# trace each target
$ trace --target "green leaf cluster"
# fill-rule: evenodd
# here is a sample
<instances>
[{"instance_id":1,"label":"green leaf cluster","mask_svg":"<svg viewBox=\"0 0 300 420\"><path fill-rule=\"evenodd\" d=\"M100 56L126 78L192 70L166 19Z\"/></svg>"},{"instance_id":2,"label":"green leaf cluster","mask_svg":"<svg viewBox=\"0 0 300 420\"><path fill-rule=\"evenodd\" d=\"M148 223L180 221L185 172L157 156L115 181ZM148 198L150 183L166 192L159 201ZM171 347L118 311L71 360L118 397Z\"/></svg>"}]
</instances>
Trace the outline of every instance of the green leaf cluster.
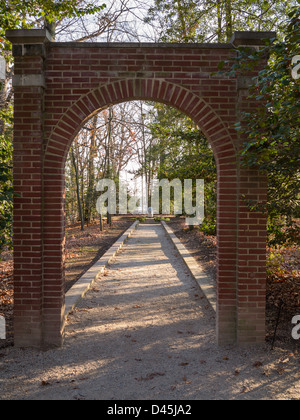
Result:
<instances>
[{"instance_id":1,"label":"green leaf cluster","mask_svg":"<svg viewBox=\"0 0 300 420\"><path fill-rule=\"evenodd\" d=\"M152 136L155 140L155 146L151 148L152 160L157 161L156 171L159 179L180 179L183 185L185 179L204 179L205 183L205 221L203 228L206 226L211 234L216 233L216 215L217 193L217 171L215 162L213 152L201 130L195 124L191 119L184 115L179 111L161 104L155 104L156 116L151 125L151 132Z\"/></svg>"},{"instance_id":2,"label":"green leaf cluster","mask_svg":"<svg viewBox=\"0 0 300 420\"><path fill-rule=\"evenodd\" d=\"M95 5L91 3L86 3L82 6L79 5L83 2L76 0L64 0L60 1L56 0L27 0L23 1L15 0L0 0L0 48L4 51L11 51L11 44L5 37L6 30L15 29L28 29L32 28L43 27L45 20L51 23L62 20L66 18L70 18L94 14L103 10L106 6L105 4L99 5Z\"/></svg>"},{"instance_id":3,"label":"green leaf cluster","mask_svg":"<svg viewBox=\"0 0 300 420\"><path fill-rule=\"evenodd\" d=\"M2 135L0 138L0 251L5 247L12 247L12 221L13 199L14 195L13 190L12 163L12 143L10 138L6 136Z\"/></svg>"},{"instance_id":4,"label":"green leaf cluster","mask_svg":"<svg viewBox=\"0 0 300 420\"><path fill-rule=\"evenodd\" d=\"M27 29L44 27L46 21L50 23L73 17L94 14L102 10L106 5L95 6L95 4L84 2L77 0L27 0L23 1L13 0L0 0L0 51L12 68L13 62L11 51L11 44L5 37L5 31L12 29ZM13 189L12 160L12 148L13 107L11 99L7 100L4 85L0 83L0 100L1 104L0 109L0 253L3 248L12 246L12 219L14 194ZM9 85L8 80L5 85Z\"/></svg>"},{"instance_id":5,"label":"green leaf cluster","mask_svg":"<svg viewBox=\"0 0 300 420\"><path fill-rule=\"evenodd\" d=\"M283 19L287 14L291 7L297 0L272 0L271 2L266 0L154 0L153 6L149 9L147 18L145 19L147 23L153 22L160 32L160 41L167 42L229 42L235 30L252 31L268 31L278 29Z\"/></svg>"},{"instance_id":6,"label":"green leaf cluster","mask_svg":"<svg viewBox=\"0 0 300 420\"><path fill-rule=\"evenodd\" d=\"M300 212L299 200L300 196L300 81L292 77L292 64L293 57L300 54L300 8L294 8L288 16L283 40L276 39L270 40L264 48L257 52L240 49L229 74L234 75L251 71L258 62L269 56L268 62L264 69L260 71L258 78L254 79L250 99L257 101L257 111L249 113L244 113L241 121L236 126L239 133L246 136L247 140L243 146L241 157L242 163L249 167L257 169L266 173L269 181L268 200L266 207L257 202L256 209L268 211L269 219L268 227L269 235L269 244L274 245L282 245L286 243L300 243L300 230L299 226Z\"/></svg>"}]
</instances>

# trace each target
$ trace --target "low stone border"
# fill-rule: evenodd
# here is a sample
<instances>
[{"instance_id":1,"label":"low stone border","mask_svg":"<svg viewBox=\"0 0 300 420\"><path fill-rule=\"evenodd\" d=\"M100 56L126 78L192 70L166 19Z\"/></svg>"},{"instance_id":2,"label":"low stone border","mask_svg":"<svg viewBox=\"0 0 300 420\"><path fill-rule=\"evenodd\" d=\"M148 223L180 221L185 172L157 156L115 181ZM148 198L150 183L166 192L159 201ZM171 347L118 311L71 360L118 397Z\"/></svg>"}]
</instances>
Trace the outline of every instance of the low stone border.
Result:
<instances>
[{"instance_id":1,"label":"low stone border","mask_svg":"<svg viewBox=\"0 0 300 420\"><path fill-rule=\"evenodd\" d=\"M79 301L86 293L90 289L94 283L104 271L111 261L122 248L124 244L133 233L136 229L140 222L136 221L114 244L72 287L65 295L65 311L64 315L66 318L71 311L72 311Z\"/></svg>"},{"instance_id":2,"label":"low stone border","mask_svg":"<svg viewBox=\"0 0 300 420\"><path fill-rule=\"evenodd\" d=\"M205 273L203 269L195 259L189 252L186 248L176 236L171 228L162 220L162 225L172 241L176 249L188 268L194 278L200 287L206 297L206 298L216 313L217 301L216 292L214 283L212 279Z\"/></svg>"}]
</instances>

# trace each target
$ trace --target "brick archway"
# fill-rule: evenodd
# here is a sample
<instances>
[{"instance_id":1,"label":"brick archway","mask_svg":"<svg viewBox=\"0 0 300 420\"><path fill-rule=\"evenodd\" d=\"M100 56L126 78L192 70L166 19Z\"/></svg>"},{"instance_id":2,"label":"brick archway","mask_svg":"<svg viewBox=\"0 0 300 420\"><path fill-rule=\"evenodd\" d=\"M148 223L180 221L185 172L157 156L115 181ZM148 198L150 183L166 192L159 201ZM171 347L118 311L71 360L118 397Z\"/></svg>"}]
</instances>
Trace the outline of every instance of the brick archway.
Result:
<instances>
[{"instance_id":1,"label":"brick archway","mask_svg":"<svg viewBox=\"0 0 300 420\"><path fill-rule=\"evenodd\" d=\"M163 103L178 109L196 122L202 130L212 147L217 162L223 157L220 153L220 146L223 151L227 151L229 156L236 157L236 149L226 125L209 104L202 98L182 86L173 83L155 79L126 79L106 84L105 84L81 97L63 114L57 124L52 131L46 147L45 156L46 167L51 165L51 160L57 162L63 155L66 159L66 153L68 153L71 143L87 120L94 114L104 109L108 106L130 101L139 100L146 100Z\"/></svg>"},{"instance_id":2,"label":"brick archway","mask_svg":"<svg viewBox=\"0 0 300 420\"><path fill-rule=\"evenodd\" d=\"M217 332L219 344L263 342L265 332L265 283L266 221L264 215L249 212L242 199L243 195L255 200L266 200L266 181L259 173L240 168L237 153L243 139L239 138L234 128L241 111L256 106L247 99L248 78L238 79L212 75L220 61L233 55L233 44L180 45L176 44L83 44L50 42L47 31L41 30L9 31L7 35L12 42L15 59L15 74L14 78L15 96L14 175L15 189L19 196L15 201L14 218L15 304L15 345L47 347L62 344L64 324L64 272L63 267L64 221L63 197L64 193L64 163L72 141L86 121L96 112L110 105L137 99L161 102L177 108L189 116L198 124L212 146L218 167L218 287ZM235 35L235 42L259 45L257 33L247 35Z\"/></svg>"}]
</instances>

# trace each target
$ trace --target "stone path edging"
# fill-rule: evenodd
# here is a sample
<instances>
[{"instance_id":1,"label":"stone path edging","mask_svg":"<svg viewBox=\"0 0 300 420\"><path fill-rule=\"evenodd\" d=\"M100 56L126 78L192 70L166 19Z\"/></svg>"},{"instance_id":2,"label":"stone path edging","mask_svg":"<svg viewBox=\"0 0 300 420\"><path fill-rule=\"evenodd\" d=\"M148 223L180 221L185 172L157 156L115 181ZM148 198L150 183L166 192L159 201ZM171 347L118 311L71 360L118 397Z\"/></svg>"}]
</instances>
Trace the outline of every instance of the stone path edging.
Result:
<instances>
[{"instance_id":1,"label":"stone path edging","mask_svg":"<svg viewBox=\"0 0 300 420\"><path fill-rule=\"evenodd\" d=\"M92 286L95 281L104 271L111 261L116 255L120 251L124 244L133 233L139 225L139 221L136 221L112 246L85 274L79 279L65 295L65 308L64 317L66 318L71 311L72 311L79 301L86 293Z\"/></svg>"},{"instance_id":2,"label":"stone path edging","mask_svg":"<svg viewBox=\"0 0 300 420\"><path fill-rule=\"evenodd\" d=\"M172 229L162 220L162 225L169 236L180 256L181 256L187 267L198 284L206 297L206 298L216 313L217 305L217 300L215 286L213 281L204 271L204 270L181 242L176 236Z\"/></svg>"}]
</instances>

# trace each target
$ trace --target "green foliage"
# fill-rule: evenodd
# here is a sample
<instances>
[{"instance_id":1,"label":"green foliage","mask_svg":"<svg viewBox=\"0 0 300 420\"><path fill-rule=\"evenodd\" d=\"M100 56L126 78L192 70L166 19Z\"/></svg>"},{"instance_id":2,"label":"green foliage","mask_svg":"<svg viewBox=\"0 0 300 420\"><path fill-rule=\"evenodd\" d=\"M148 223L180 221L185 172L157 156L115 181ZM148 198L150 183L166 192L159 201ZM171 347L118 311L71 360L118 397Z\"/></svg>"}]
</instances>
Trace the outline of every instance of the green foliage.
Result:
<instances>
[{"instance_id":1,"label":"green foliage","mask_svg":"<svg viewBox=\"0 0 300 420\"><path fill-rule=\"evenodd\" d=\"M236 127L240 134L248 136L241 154L242 163L247 166L265 172L269 181L269 192L267 204L259 203L251 204L253 209L267 211L269 216L268 228L270 245L281 245L285 243L300 243L300 229L297 221L300 217L299 195L300 191L300 81L292 77L292 60L294 56L299 55L300 31L300 8L295 8L289 15L285 30L285 36L283 41L276 39L270 40L264 48L258 52L240 48L228 75L235 75L251 71L260 60L270 57L268 63L260 73L258 78L253 79L253 85L250 98L257 101L257 111L249 113L244 113L242 120Z\"/></svg>"},{"instance_id":2,"label":"green foliage","mask_svg":"<svg viewBox=\"0 0 300 420\"><path fill-rule=\"evenodd\" d=\"M167 42L229 42L232 35L235 30L252 31L269 31L280 26L280 22L286 15L296 0L274 0L271 2L264 0L155 0L153 5L149 10L146 22L154 22L161 28L160 41Z\"/></svg>"},{"instance_id":3,"label":"green foliage","mask_svg":"<svg viewBox=\"0 0 300 420\"><path fill-rule=\"evenodd\" d=\"M156 139L156 146L151 148L153 159L157 161L156 170L159 179L180 179L183 185L185 179L204 179L205 191L205 223L203 226L210 232L215 232L216 228L217 186L217 172L213 152L206 139L199 128L195 124L192 120L184 115L179 111L160 104L155 104L156 117L151 126L152 137Z\"/></svg>"},{"instance_id":4,"label":"green foliage","mask_svg":"<svg viewBox=\"0 0 300 420\"><path fill-rule=\"evenodd\" d=\"M170 218L159 216L155 217L154 216L154 221L158 222L165 221L170 221Z\"/></svg>"},{"instance_id":5,"label":"green foliage","mask_svg":"<svg viewBox=\"0 0 300 420\"><path fill-rule=\"evenodd\" d=\"M65 0L61 1L53 0L28 0L24 1L10 0L0 0L0 52L4 56L11 67L13 61L11 53L11 44L5 37L6 30L23 28L24 29L43 27L46 19L49 22L60 21L64 19L89 14L93 14L103 9L104 5L98 6L88 3L79 2L78 0ZM12 151L13 106L10 104L11 100L6 97L6 93L4 85L0 84L0 188L0 253L3 248L12 246L12 222L13 200ZM84 3L83 7L77 6ZM8 79L5 85L9 85Z\"/></svg>"},{"instance_id":6,"label":"green foliage","mask_svg":"<svg viewBox=\"0 0 300 420\"><path fill-rule=\"evenodd\" d=\"M2 13L0 17L1 29L3 31L20 27L30 28L39 18L46 18L50 22L67 18L86 15L87 14L94 14L102 10L105 6L104 4L100 6L96 6L92 4L87 4L83 7L79 7L79 0L65 0L61 1L53 0L27 0L23 2L15 0L0 0L0 7Z\"/></svg>"},{"instance_id":7,"label":"green foliage","mask_svg":"<svg viewBox=\"0 0 300 420\"><path fill-rule=\"evenodd\" d=\"M142 216L140 217L136 217L133 219L141 222L145 222L147 219L147 218Z\"/></svg>"},{"instance_id":8,"label":"green foliage","mask_svg":"<svg viewBox=\"0 0 300 420\"><path fill-rule=\"evenodd\" d=\"M284 274L283 264L284 262L284 256L280 254L272 251L270 252L269 252L267 260L267 274L268 276L272 276L275 272L278 274Z\"/></svg>"},{"instance_id":9,"label":"green foliage","mask_svg":"<svg viewBox=\"0 0 300 420\"><path fill-rule=\"evenodd\" d=\"M11 49L11 44L5 37L6 30L23 28L26 29L41 27L44 25L45 18L50 23L57 21L60 21L66 18L70 18L94 14L102 10L106 7L105 4L98 6L96 6L91 3L84 4L84 7L79 6L80 2L77 0L65 0L61 1L53 0L28 0L24 1L14 0L0 0L0 49L2 52L6 52L7 59L11 59L10 53Z\"/></svg>"},{"instance_id":10,"label":"green foliage","mask_svg":"<svg viewBox=\"0 0 300 420\"><path fill-rule=\"evenodd\" d=\"M3 134L0 134L0 253L4 247L12 248L12 221L13 199L13 187L12 164L12 150L13 152L12 143L12 113L13 111L12 106L8 106L6 109L0 110L0 118L3 122Z\"/></svg>"},{"instance_id":11,"label":"green foliage","mask_svg":"<svg viewBox=\"0 0 300 420\"><path fill-rule=\"evenodd\" d=\"M287 29L289 34L285 42L273 41L260 55L248 49L237 50L237 57L228 76L235 76L242 71L251 72L261 58L270 53L273 61L260 74L260 80L253 94L259 103L264 100L267 106L259 109L257 114L245 115L245 119L236 129L244 130L246 124L246 130L249 140L245 146L242 157L244 164L264 170L268 172L270 181L268 210L270 215L269 227L269 243L282 242L282 235L293 242L297 236L297 226L295 222L299 209L299 174L295 169L299 163L299 84L290 80L290 66L292 54L299 54L299 17L294 16L293 27ZM279 39L282 39L288 13L300 0L275 0L271 2L263 0L155 0L148 13L147 22L155 22L161 28L160 41L171 42L228 42L235 30L266 31L279 31ZM213 155L200 131L191 126L175 113L166 112L165 117L160 111L157 123L153 128L159 140L156 147L151 152L159 162L158 173L160 178L205 178L205 221L200 228L208 234L216 234L216 170ZM261 211L261 203L251 204L253 208L258 207ZM279 228L279 219L285 228ZM226 64L220 63L220 69ZM280 74L284 68L284 75ZM272 44L274 49L270 50Z\"/></svg>"},{"instance_id":12,"label":"green foliage","mask_svg":"<svg viewBox=\"0 0 300 420\"><path fill-rule=\"evenodd\" d=\"M202 232L207 235L216 235L217 233L217 228L216 219L216 215L213 219L213 217L205 218L203 222L200 227L199 227Z\"/></svg>"},{"instance_id":13,"label":"green foliage","mask_svg":"<svg viewBox=\"0 0 300 420\"><path fill-rule=\"evenodd\" d=\"M162 28L160 41L165 42L195 42L195 39L198 38L198 28L201 17L201 11L200 11L197 3L193 0L156 0L153 7L149 8L148 16L144 21L149 22L159 20Z\"/></svg>"},{"instance_id":14,"label":"green foliage","mask_svg":"<svg viewBox=\"0 0 300 420\"><path fill-rule=\"evenodd\" d=\"M12 159L12 148L11 139L4 136L0 136L0 252L5 247L12 247L12 220L13 198L12 171L11 161Z\"/></svg>"}]
</instances>

